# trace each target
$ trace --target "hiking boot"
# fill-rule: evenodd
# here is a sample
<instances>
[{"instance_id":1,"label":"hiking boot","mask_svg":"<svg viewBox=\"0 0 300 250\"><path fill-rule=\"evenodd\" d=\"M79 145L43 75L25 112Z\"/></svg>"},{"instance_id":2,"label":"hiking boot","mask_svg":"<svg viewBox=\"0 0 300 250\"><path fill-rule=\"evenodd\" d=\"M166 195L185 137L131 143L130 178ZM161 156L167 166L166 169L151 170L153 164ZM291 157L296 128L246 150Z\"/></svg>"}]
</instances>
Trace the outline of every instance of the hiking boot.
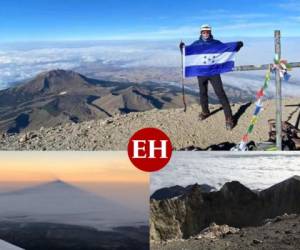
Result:
<instances>
[{"instance_id":1,"label":"hiking boot","mask_svg":"<svg viewBox=\"0 0 300 250\"><path fill-rule=\"evenodd\" d=\"M233 129L235 124L234 123L233 119L231 118L227 119L226 118L226 122L225 125L227 130L232 130Z\"/></svg>"},{"instance_id":2,"label":"hiking boot","mask_svg":"<svg viewBox=\"0 0 300 250\"><path fill-rule=\"evenodd\" d=\"M200 120L204 120L210 116L210 113L207 113L201 112L199 116Z\"/></svg>"}]
</instances>

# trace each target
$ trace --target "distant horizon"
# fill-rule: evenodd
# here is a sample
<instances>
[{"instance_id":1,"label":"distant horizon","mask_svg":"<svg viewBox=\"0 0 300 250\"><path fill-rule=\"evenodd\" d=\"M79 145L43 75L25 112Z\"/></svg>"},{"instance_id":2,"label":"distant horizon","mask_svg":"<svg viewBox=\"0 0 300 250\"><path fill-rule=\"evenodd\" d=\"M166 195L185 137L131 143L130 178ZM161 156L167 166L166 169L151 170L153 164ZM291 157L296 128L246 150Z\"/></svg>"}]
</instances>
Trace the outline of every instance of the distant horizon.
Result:
<instances>
[{"instance_id":1,"label":"distant horizon","mask_svg":"<svg viewBox=\"0 0 300 250\"><path fill-rule=\"evenodd\" d=\"M65 182L76 187L94 194L114 201L119 202L128 207L134 209L141 211L148 211L149 189L149 183L139 182L112 182L100 183L95 181L91 182L83 181L71 182ZM15 182L11 181L0 181L0 196L2 194L9 193L22 190L28 188L33 188L40 185L51 183L53 181L45 181L47 180L39 181L19 181Z\"/></svg>"},{"instance_id":2,"label":"distant horizon","mask_svg":"<svg viewBox=\"0 0 300 250\"><path fill-rule=\"evenodd\" d=\"M294 151L263 151L259 152L255 151L249 151L236 154L236 152L225 151L216 153L204 152L200 158L197 152L179 152L173 156L169 164L169 167L165 168L158 172L152 174L150 180L150 193L152 195L156 191L162 188L178 185L185 187L197 183L210 185L218 190L227 182L234 181L238 181L252 190L263 190L294 176L299 176L299 170L297 164L300 154ZM278 164L274 164L275 160Z\"/></svg>"},{"instance_id":3,"label":"distant horizon","mask_svg":"<svg viewBox=\"0 0 300 250\"><path fill-rule=\"evenodd\" d=\"M180 52L178 48L179 40L169 39L167 40L144 40L110 41L98 40L80 41L32 42L4 43L0 44L0 89L8 88L15 83L31 78L42 72L57 69L72 70L92 78L104 80L108 80L116 75L125 75L123 70L141 67L153 67L162 69L168 67L175 67L179 69L180 65ZM274 37L255 37L245 38L234 36L223 38L216 35L216 39L226 42L240 40L244 41L244 47L236 54L236 65L247 65L252 64L257 65L271 63L274 57ZM233 72L222 75L225 84L235 87L256 91L262 85L262 81L264 77L264 71L257 72ZM296 62L300 60L300 54L297 48L300 41L300 36L294 37L284 37L284 32L282 35L282 58L286 59L290 62ZM300 90L297 83L300 78L300 73L299 69L293 69L291 73L292 77L285 86L283 94L288 96L293 95L299 96ZM131 74L131 79L127 79L121 78L125 81L145 76L150 75L147 80L152 81L159 79L164 79L164 72L158 72L153 76L147 71L129 71L125 74ZM182 39L187 44L199 38L196 32L194 39ZM180 83L180 78L165 82L175 82Z\"/></svg>"},{"instance_id":4,"label":"distant horizon","mask_svg":"<svg viewBox=\"0 0 300 250\"><path fill-rule=\"evenodd\" d=\"M17 152L0 152L0 193L17 191L26 188L46 184L58 180L62 181L106 198L118 201L127 206L133 208L137 208L141 211L147 210L147 202L149 198L149 174L136 169L131 163L128 158L126 152L117 151L111 152L81 152L65 151L59 152L53 151L49 152L29 151L19 151Z\"/></svg>"}]
</instances>

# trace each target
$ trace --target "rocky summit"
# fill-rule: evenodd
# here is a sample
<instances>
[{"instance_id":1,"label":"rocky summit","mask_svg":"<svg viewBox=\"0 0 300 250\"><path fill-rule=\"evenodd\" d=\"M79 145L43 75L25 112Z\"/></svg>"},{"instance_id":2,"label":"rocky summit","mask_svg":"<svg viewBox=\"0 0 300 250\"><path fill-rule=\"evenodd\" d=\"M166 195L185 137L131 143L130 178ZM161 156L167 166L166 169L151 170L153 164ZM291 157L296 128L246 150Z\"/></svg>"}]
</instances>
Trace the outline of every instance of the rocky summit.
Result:
<instances>
[{"instance_id":1,"label":"rocky summit","mask_svg":"<svg viewBox=\"0 0 300 250\"><path fill-rule=\"evenodd\" d=\"M51 120L46 120L49 126L43 126L38 129L28 130L23 130L18 134L10 134L4 133L0 134L0 149L3 150L126 150L129 139L135 131L147 127L155 127L164 131L170 138L174 149L177 150L184 148L188 150L192 149L205 150L228 150L236 144L240 142L242 137L250 123L252 117L255 104L238 104L232 105L233 112L238 119L237 125L230 131L226 130L223 112L219 105L210 105L212 115L202 122L199 118L200 106L197 104L188 105L187 112L183 112L183 108L157 109L153 109L143 112L132 112L125 114L117 114L112 117L103 118L75 123L69 119L66 123L54 126L51 126ZM249 139L258 142L266 141L269 137L268 133L269 131L268 120L275 117L275 100L269 100L264 103L264 109L257 122ZM299 109L298 106L299 100L293 99L283 100L283 120L289 120L290 123L295 124L297 119ZM181 102L181 96L179 96Z\"/></svg>"},{"instance_id":2,"label":"rocky summit","mask_svg":"<svg viewBox=\"0 0 300 250\"><path fill-rule=\"evenodd\" d=\"M300 204L298 198L300 194L300 177L295 176L258 193L249 189L240 183L235 181L226 183L219 191L207 192L203 192L199 185L195 185L188 192L174 198L158 200L151 199L150 212L150 239L153 241L162 241L176 239L187 239L198 234L213 222L219 225L227 225L238 228L262 225L267 218L272 218L287 213L300 213Z\"/></svg>"},{"instance_id":3,"label":"rocky summit","mask_svg":"<svg viewBox=\"0 0 300 250\"><path fill-rule=\"evenodd\" d=\"M209 227L195 237L192 237L188 239L172 240L160 242L151 242L150 249L153 250L180 250L184 249L191 250L205 250L209 249L220 250L241 250L239 249L248 250L262 250L264 249L285 250L299 249L300 241L300 237L299 233L300 227L300 216L295 214L289 214L291 215L284 214L273 219L260 226L251 227L247 227L240 229L234 228L227 225L214 225Z\"/></svg>"}]
</instances>

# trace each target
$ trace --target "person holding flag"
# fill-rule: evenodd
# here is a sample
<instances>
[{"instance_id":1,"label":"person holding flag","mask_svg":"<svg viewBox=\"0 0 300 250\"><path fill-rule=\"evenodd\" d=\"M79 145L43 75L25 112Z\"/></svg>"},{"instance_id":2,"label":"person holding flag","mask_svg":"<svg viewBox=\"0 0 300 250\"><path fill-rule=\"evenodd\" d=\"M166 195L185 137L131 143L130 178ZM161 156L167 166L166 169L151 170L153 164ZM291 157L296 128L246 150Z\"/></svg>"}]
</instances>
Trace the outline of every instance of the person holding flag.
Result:
<instances>
[{"instance_id":1,"label":"person holding flag","mask_svg":"<svg viewBox=\"0 0 300 250\"><path fill-rule=\"evenodd\" d=\"M179 46L183 57L184 57L184 63L183 67L184 77L197 77L200 91L200 102L202 110L200 114L200 119L203 120L209 117L210 113L208 103L208 82L210 82L224 110L226 125L226 129L231 130L235 125L229 101L224 90L222 80L220 76L221 73L232 71L234 67L234 55L243 46L243 42L239 41L240 42L223 43L213 38L211 26L207 24L201 26L199 39L187 47L182 41Z\"/></svg>"}]
</instances>

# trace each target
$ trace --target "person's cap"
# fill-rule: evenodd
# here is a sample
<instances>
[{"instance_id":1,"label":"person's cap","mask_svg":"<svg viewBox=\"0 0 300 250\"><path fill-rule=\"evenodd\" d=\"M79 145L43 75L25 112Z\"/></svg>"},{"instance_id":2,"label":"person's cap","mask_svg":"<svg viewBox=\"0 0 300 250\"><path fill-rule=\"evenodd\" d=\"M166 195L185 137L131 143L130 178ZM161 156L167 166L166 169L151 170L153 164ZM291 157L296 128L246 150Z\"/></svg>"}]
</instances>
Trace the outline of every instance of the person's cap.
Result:
<instances>
[{"instance_id":1,"label":"person's cap","mask_svg":"<svg viewBox=\"0 0 300 250\"><path fill-rule=\"evenodd\" d=\"M203 24L201 27L201 31L200 29L201 33L203 31L211 31L211 26L208 24Z\"/></svg>"}]
</instances>

